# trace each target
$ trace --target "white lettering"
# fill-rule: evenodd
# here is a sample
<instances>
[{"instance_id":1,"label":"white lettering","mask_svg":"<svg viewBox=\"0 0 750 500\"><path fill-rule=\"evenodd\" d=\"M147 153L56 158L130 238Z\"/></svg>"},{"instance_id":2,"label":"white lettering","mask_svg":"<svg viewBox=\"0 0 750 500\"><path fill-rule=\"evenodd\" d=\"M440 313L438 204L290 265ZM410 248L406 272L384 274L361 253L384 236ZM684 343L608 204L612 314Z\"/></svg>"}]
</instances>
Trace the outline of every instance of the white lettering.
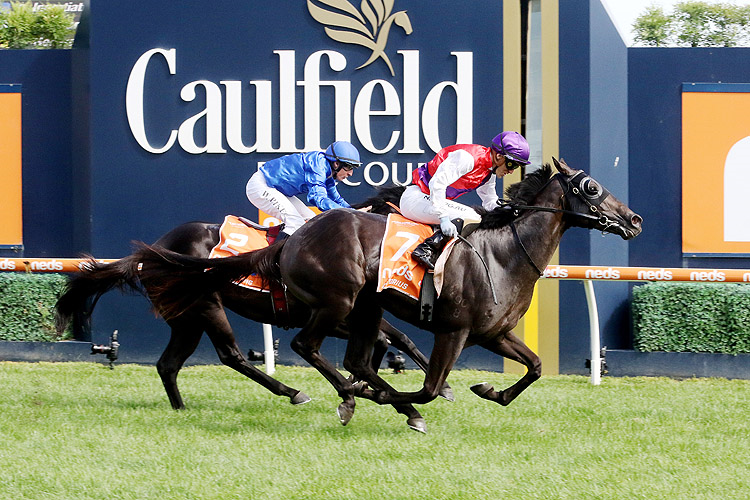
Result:
<instances>
[{"instance_id":1,"label":"white lettering","mask_svg":"<svg viewBox=\"0 0 750 500\"><path fill-rule=\"evenodd\" d=\"M569 274L567 268L547 268L542 275L546 278L567 278Z\"/></svg>"},{"instance_id":2,"label":"white lettering","mask_svg":"<svg viewBox=\"0 0 750 500\"><path fill-rule=\"evenodd\" d=\"M424 137L425 144L435 152L442 148L440 137L440 105L447 87L452 89L456 99L456 143L471 143L473 139L473 52L450 52L456 59L456 80L439 82L427 92L424 102L420 103L419 50L399 50L403 60L403 96L390 81L375 79L365 83L359 90L352 107L350 80L321 80L322 69L343 72L347 67L347 60L341 53L331 50L322 50L312 53L305 61L302 80L296 80L295 50L277 50L279 68L278 81L278 148L273 148L273 82L269 80L249 80L250 87L255 91L255 142L251 144L246 135L253 127L243 127L247 106L243 106L243 85L240 80L220 80L221 85L205 80L192 81L181 88L180 97L187 102L196 101L196 89L201 86L205 92L205 105L202 111L186 119L176 129L168 130L166 143L154 138L166 131L146 133L144 102L146 72L157 53L164 58L170 75L176 75L176 49L155 48L147 51L138 58L129 75L126 91L126 113L131 132L141 148L156 155L166 152L176 143L190 154L225 153L223 139L232 151L243 154L256 153L289 153L324 149L322 123L331 123L331 118L321 116L321 87L333 87L333 135L336 140L351 140L353 120L354 131L362 147L371 153L384 154L394 150L401 139L402 143L398 153L421 154L420 135ZM371 128L377 117L397 117L403 113L403 130L391 129L385 144L374 144ZM304 148L299 149L297 143L296 89L303 87L304 105ZM409 181L410 165L406 177L398 181L395 171L383 175L383 183L390 179L403 185ZM373 96L376 91L383 93L383 105L373 110ZM195 138L197 123L205 124L205 141ZM321 68L323 56L327 57L327 67Z\"/></svg>"},{"instance_id":3,"label":"white lettering","mask_svg":"<svg viewBox=\"0 0 750 500\"><path fill-rule=\"evenodd\" d=\"M667 281L672 280L673 275L671 271L664 269L654 271L654 270L643 271L645 270L638 271L637 276L638 280L646 280L650 281L655 280L662 280Z\"/></svg>"},{"instance_id":4,"label":"white lettering","mask_svg":"<svg viewBox=\"0 0 750 500\"><path fill-rule=\"evenodd\" d=\"M721 282L725 281L725 273L721 272L717 270L714 270L709 272L705 271L695 271L690 273L690 281L702 281Z\"/></svg>"},{"instance_id":5,"label":"white lettering","mask_svg":"<svg viewBox=\"0 0 750 500\"><path fill-rule=\"evenodd\" d=\"M31 270L46 271L60 271L64 268L62 262L53 259L49 261L32 261L30 265Z\"/></svg>"},{"instance_id":6,"label":"white lettering","mask_svg":"<svg viewBox=\"0 0 750 500\"><path fill-rule=\"evenodd\" d=\"M157 154L166 152L172 147L177 137L177 130L172 130L165 145L160 148L151 146L146 136L143 105L144 101L144 86L146 69L152 57L156 54L162 54L167 62L170 75L176 74L176 49L165 50L156 48L145 52L135 63L129 77L126 90L126 111L129 125L135 139L144 150Z\"/></svg>"},{"instance_id":7,"label":"white lettering","mask_svg":"<svg viewBox=\"0 0 750 500\"><path fill-rule=\"evenodd\" d=\"M420 136L419 125L420 118L419 113L419 51L415 50L403 50L397 52L403 56L403 134L404 141L403 146L398 152L420 154L425 152L420 146L419 140Z\"/></svg>"},{"instance_id":8,"label":"white lettering","mask_svg":"<svg viewBox=\"0 0 750 500\"><path fill-rule=\"evenodd\" d=\"M6 258L0 261L0 270L4 270L8 271L17 269L16 268L16 266L15 262L10 260Z\"/></svg>"},{"instance_id":9,"label":"white lettering","mask_svg":"<svg viewBox=\"0 0 750 500\"><path fill-rule=\"evenodd\" d=\"M585 272L585 277L588 279L620 279L620 274L619 270L614 269L610 267L605 270L591 269L587 269Z\"/></svg>"},{"instance_id":10,"label":"white lettering","mask_svg":"<svg viewBox=\"0 0 750 500\"><path fill-rule=\"evenodd\" d=\"M381 154L390 151L395 145L400 135L400 131L393 131L386 147L379 150L373 143L370 131L370 116L398 116L401 112L401 108L398 95L394 87L389 83L383 80L373 80L364 85L357 97L354 108L354 125L356 133L363 147L373 153ZM383 90L385 101L385 105L383 110L372 110L371 105L372 95L373 91L376 86L380 86Z\"/></svg>"},{"instance_id":11,"label":"white lettering","mask_svg":"<svg viewBox=\"0 0 750 500\"><path fill-rule=\"evenodd\" d=\"M325 85L334 87L334 110L335 136L337 140L350 140L350 82L346 81L341 82L320 80L320 61L323 55L327 55L330 69L339 72L345 70L347 62L345 57L336 51L323 50L311 54L306 61L304 69L304 79L296 84L304 87L305 133L305 150L309 151L322 149L320 138L320 87Z\"/></svg>"},{"instance_id":12,"label":"white lettering","mask_svg":"<svg viewBox=\"0 0 750 500\"><path fill-rule=\"evenodd\" d=\"M455 143L471 143L473 135L472 125L473 115L473 52L451 52L457 59L457 82L448 81L440 82L431 89L425 100L422 111L423 134L428 145L435 153L442 148L439 135L439 106L442 93L445 88L450 87L454 89L457 97L457 114L456 118L457 130L457 135Z\"/></svg>"},{"instance_id":13,"label":"white lettering","mask_svg":"<svg viewBox=\"0 0 750 500\"><path fill-rule=\"evenodd\" d=\"M209 153L225 153L226 151L222 146L222 96L220 88L215 83L204 80L189 83L182 88L180 95L183 100L189 102L196 98L195 90L198 85L205 87L206 101L205 109L182 123L178 131L178 142L185 151L192 154ZM194 128L197 122L205 117L206 121L206 134L205 147L197 146L194 139Z\"/></svg>"}]
</instances>

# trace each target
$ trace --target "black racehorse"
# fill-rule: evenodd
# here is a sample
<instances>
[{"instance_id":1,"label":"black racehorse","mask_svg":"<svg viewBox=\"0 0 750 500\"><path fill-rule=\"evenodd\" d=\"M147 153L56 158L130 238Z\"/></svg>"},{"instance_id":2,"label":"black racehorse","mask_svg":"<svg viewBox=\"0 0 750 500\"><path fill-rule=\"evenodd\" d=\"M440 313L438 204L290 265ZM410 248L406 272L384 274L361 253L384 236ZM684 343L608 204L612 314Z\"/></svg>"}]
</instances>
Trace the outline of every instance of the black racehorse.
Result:
<instances>
[{"instance_id":1,"label":"black racehorse","mask_svg":"<svg viewBox=\"0 0 750 500\"><path fill-rule=\"evenodd\" d=\"M145 247L140 253L160 279L159 298L177 312L196 295L253 272L286 283L293 294L312 309L310 320L291 342L295 351L320 371L334 385L343 400L338 410L340 415L353 415L356 394L383 404L427 403L435 398L463 348L476 344L526 366L528 372L511 387L498 392L487 382L470 387L480 397L506 406L541 375L541 361L512 331L529 306L535 284L557 248L565 230L574 226L614 233L627 240L640 234L642 219L590 176L553 159L558 174L547 164L507 190L511 206L483 213L479 227L455 245L445 267L442 291L435 304L432 323L421 325L416 301L390 289L376 294L379 254L386 221L383 216L347 210L330 211L307 224L281 245L227 259L180 259L180 274L173 274L173 258ZM413 324L429 329L434 335L434 343L423 387L415 392L398 392L388 385L372 368L371 355L383 309ZM348 340L344 367L371 387L358 386L337 373L318 351L322 341L344 321L354 334Z\"/></svg>"},{"instance_id":2,"label":"black racehorse","mask_svg":"<svg viewBox=\"0 0 750 500\"><path fill-rule=\"evenodd\" d=\"M157 368L173 409L185 408L176 381L177 376L184 363L195 350L203 333L207 333L217 352L221 362L257 382L274 394L289 397L292 404L300 404L311 400L306 394L283 384L253 366L241 352L225 313L225 306L240 315L259 322L288 327L303 327L309 319L310 308L287 293L287 312L276 311L269 293L256 291L230 284L197 301L180 314L167 319L171 332L170 341L157 363ZM139 269L141 262L136 254L103 265L91 259L81 272L72 277L56 305L57 329L63 332L75 314L82 314L84 318L90 317L98 297L113 289L131 289L150 295L150 287L147 279L143 280ZM198 257L207 257L219 240L220 223L191 222L179 226L158 239L153 245L178 253ZM374 369L378 367L390 344L412 358L422 369L426 369L428 361L409 338L386 321L382 319L373 354ZM393 210L393 202L397 202L403 188L385 188L373 197L356 206L387 213ZM342 323L332 335L341 338L348 338L346 327ZM454 397L447 383L441 395L450 401ZM160 303L151 297L156 312L163 310Z\"/></svg>"}]
</instances>

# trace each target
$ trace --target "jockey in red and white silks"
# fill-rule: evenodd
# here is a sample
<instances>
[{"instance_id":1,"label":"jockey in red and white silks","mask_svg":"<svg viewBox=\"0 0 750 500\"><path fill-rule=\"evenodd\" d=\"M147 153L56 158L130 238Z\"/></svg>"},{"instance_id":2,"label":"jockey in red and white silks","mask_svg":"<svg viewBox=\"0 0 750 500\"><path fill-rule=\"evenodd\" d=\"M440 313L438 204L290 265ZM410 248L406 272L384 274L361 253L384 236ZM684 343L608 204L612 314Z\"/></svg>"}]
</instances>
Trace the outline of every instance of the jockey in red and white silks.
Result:
<instances>
[{"instance_id":1,"label":"jockey in red and white silks","mask_svg":"<svg viewBox=\"0 0 750 500\"><path fill-rule=\"evenodd\" d=\"M413 185L408 187L403 194L399 205L405 217L420 222L430 224L439 224L442 217L461 218L467 222L479 220L479 216L471 207L452 201L463 194L476 190L482 202L483 207L490 210L495 206L498 199L496 191L496 182L491 170L492 166L491 149L483 146L467 144L450 146L443 149L427 164L413 171L412 176Z\"/></svg>"},{"instance_id":2,"label":"jockey in red and white silks","mask_svg":"<svg viewBox=\"0 0 750 500\"><path fill-rule=\"evenodd\" d=\"M466 223L479 222L480 216L472 208L452 200L468 192L476 191L485 209L490 210L497 206L496 177L502 177L519 166L529 164L529 147L525 138L516 132L506 131L495 137L490 147L472 144L455 145L443 148L429 163L413 171L413 184L407 187L400 200L400 210L405 217L423 223L440 225L440 229L412 252L412 256L431 270L438 254L448 239L457 236L458 231L452 219L461 218Z\"/></svg>"}]
</instances>

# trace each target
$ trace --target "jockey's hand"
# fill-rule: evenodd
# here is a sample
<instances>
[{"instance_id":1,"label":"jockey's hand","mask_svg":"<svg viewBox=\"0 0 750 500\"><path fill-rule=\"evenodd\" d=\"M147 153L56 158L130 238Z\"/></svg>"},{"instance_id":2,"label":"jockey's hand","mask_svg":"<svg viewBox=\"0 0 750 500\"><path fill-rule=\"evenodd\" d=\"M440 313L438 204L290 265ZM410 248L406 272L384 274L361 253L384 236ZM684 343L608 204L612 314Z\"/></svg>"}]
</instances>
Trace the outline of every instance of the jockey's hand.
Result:
<instances>
[{"instance_id":1,"label":"jockey's hand","mask_svg":"<svg viewBox=\"0 0 750 500\"><path fill-rule=\"evenodd\" d=\"M457 228L448 216L440 217L440 228L444 235L454 239L458 234Z\"/></svg>"},{"instance_id":2,"label":"jockey's hand","mask_svg":"<svg viewBox=\"0 0 750 500\"><path fill-rule=\"evenodd\" d=\"M373 208L371 204L370 206L368 206L357 209L358 211L367 212L371 212Z\"/></svg>"}]
</instances>

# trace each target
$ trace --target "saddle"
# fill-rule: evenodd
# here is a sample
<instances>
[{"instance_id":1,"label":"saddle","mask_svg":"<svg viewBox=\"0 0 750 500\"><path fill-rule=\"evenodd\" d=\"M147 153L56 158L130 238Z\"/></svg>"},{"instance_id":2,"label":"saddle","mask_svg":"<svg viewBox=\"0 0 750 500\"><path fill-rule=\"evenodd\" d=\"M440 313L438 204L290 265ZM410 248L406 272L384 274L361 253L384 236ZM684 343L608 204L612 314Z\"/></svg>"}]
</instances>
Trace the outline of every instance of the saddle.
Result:
<instances>
[{"instance_id":1,"label":"saddle","mask_svg":"<svg viewBox=\"0 0 750 500\"><path fill-rule=\"evenodd\" d=\"M231 256L263 248L269 246L277 240L279 233L284 229L284 223L277 226L263 226L240 216L227 215L220 229L220 240L210 253L211 258ZM284 328L289 328L290 320L285 285L273 282L266 284L258 277L254 275L234 284L242 287L261 292L268 292L270 295L276 320L276 324Z\"/></svg>"},{"instance_id":2,"label":"saddle","mask_svg":"<svg viewBox=\"0 0 750 500\"><path fill-rule=\"evenodd\" d=\"M241 216L237 216L237 219L248 227L266 233L266 238L270 246L278 237L279 233L284 229L285 225L284 223L274 226L264 226L254 222Z\"/></svg>"}]
</instances>

